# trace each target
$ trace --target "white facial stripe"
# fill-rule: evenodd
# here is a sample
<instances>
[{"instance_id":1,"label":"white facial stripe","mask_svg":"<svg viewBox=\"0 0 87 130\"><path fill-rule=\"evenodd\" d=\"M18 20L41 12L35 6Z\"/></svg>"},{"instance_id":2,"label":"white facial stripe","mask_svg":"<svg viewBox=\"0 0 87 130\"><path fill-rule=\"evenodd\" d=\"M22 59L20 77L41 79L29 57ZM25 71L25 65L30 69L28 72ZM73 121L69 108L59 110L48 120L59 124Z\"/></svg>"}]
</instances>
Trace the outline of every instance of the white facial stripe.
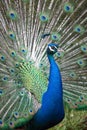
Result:
<instances>
[{"instance_id":1,"label":"white facial stripe","mask_svg":"<svg viewBox=\"0 0 87 130\"><path fill-rule=\"evenodd\" d=\"M53 51L54 53L54 51L51 47L50 45L49 47L50 51Z\"/></svg>"}]
</instances>

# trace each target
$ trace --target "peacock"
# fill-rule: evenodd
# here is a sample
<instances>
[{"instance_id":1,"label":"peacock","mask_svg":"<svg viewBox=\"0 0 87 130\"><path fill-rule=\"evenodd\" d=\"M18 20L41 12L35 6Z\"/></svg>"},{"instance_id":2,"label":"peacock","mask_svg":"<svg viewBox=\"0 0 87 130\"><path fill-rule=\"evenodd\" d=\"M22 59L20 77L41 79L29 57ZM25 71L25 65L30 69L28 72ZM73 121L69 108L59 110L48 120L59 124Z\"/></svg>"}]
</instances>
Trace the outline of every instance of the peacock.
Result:
<instances>
[{"instance_id":1,"label":"peacock","mask_svg":"<svg viewBox=\"0 0 87 130\"><path fill-rule=\"evenodd\" d=\"M45 130L50 128L56 125L61 122L64 118L66 113L65 109L66 107L74 111L77 110L87 110L87 0L25 0L0 0L0 130L11 130L19 128L24 128L24 130Z\"/></svg>"}]
</instances>

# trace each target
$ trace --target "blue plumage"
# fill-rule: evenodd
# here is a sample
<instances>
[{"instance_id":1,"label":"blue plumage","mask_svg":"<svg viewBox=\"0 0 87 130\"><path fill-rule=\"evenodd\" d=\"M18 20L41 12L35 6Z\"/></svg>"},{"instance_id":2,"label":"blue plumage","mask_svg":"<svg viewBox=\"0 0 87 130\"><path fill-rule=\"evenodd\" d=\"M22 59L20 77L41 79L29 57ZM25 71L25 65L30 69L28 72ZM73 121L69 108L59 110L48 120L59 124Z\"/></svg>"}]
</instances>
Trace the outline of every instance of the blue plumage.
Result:
<instances>
[{"instance_id":1,"label":"blue plumage","mask_svg":"<svg viewBox=\"0 0 87 130\"><path fill-rule=\"evenodd\" d=\"M48 45L47 52L48 57L50 64L50 71L48 87L47 91L45 92L42 98L42 105L41 107L35 115L28 125L29 130L44 130L53 126L59 123L64 117L63 99L62 83L60 71L57 65L53 56L53 54L57 52L57 48L58 46L56 44L52 43Z\"/></svg>"},{"instance_id":2,"label":"blue plumage","mask_svg":"<svg viewBox=\"0 0 87 130\"><path fill-rule=\"evenodd\" d=\"M78 0L71 1L63 0L64 1L58 0L0 0L0 17L1 15L0 24L0 130L9 130L16 129L20 127L24 128L24 130L45 130L61 122L64 117L64 113L63 100L65 105L66 113L68 108L75 110L87 110L87 39L87 24L86 20L87 14L87 10L86 6L87 4L87 0L80 1ZM58 128L52 128L57 129L61 126L61 129L67 128L67 122L69 118L67 116L74 118L74 115L66 114L66 117L64 123L62 121L62 124L57 126ZM63 92L62 89L62 82L63 84ZM59 48L57 47L59 42ZM45 53L47 48L47 54ZM62 73L62 79L60 78ZM61 74L59 73L61 69ZM77 120L79 119L77 115Z\"/></svg>"},{"instance_id":3,"label":"blue plumage","mask_svg":"<svg viewBox=\"0 0 87 130\"><path fill-rule=\"evenodd\" d=\"M41 38L45 39L43 38L50 36L50 33L44 33L46 34L42 34L41 37Z\"/></svg>"}]
</instances>

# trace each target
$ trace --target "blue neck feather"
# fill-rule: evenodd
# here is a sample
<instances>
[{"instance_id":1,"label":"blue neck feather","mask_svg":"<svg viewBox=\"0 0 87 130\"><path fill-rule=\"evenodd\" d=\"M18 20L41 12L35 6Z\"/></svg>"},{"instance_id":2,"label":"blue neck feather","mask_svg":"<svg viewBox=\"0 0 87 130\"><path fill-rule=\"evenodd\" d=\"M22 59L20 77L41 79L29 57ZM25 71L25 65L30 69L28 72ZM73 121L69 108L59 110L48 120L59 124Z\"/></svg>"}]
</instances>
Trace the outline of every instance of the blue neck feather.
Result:
<instances>
[{"instance_id":1,"label":"blue neck feather","mask_svg":"<svg viewBox=\"0 0 87 130\"><path fill-rule=\"evenodd\" d=\"M48 88L46 92L47 93L44 93L42 100L42 105L41 107L30 122L29 124L31 125L28 126L29 130L44 130L49 128L59 123L64 117L63 101L62 83L61 78L60 71L54 59L53 55L48 54L48 58L50 63L50 74L49 79Z\"/></svg>"},{"instance_id":2,"label":"blue neck feather","mask_svg":"<svg viewBox=\"0 0 87 130\"><path fill-rule=\"evenodd\" d=\"M53 93L52 91L54 90L54 93L57 94L55 98L59 97L58 98L60 97L61 99L63 97L62 94L63 96L62 87L62 83L60 71L57 64L56 63L53 56L52 55L48 55L48 57L50 64L50 70L49 81L48 90L49 90Z\"/></svg>"}]
</instances>

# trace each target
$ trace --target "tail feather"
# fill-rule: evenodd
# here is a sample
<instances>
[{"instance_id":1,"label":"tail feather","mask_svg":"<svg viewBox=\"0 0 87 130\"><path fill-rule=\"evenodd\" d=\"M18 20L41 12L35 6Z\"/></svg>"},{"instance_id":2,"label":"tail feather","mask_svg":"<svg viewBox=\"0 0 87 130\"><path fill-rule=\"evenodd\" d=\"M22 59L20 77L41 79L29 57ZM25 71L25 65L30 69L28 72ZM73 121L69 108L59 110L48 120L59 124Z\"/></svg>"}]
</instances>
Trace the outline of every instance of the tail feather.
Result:
<instances>
[{"instance_id":1,"label":"tail feather","mask_svg":"<svg viewBox=\"0 0 87 130\"><path fill-rule=\"evenodd\" d=\"M0 0L0 19L1 17L0 24L0 128L9 129L17 126L20 124L28 122L34 115L40 107L43 93L47 90L47 85L49 81L49 64L46 53L47 45L50 43L55 43L59 46L58 51L54 56L54 58L58 65L62 75L63 89L63 96L64 102L67 102L71 108L76 109L87 108L87 88L86 90L87 84L87 8L86 10L87 1L85 0L81 1L77 0L70 1L66 0L47 0L43 1L39 0L4 0Z\"/></svg>"}]
</instances>

